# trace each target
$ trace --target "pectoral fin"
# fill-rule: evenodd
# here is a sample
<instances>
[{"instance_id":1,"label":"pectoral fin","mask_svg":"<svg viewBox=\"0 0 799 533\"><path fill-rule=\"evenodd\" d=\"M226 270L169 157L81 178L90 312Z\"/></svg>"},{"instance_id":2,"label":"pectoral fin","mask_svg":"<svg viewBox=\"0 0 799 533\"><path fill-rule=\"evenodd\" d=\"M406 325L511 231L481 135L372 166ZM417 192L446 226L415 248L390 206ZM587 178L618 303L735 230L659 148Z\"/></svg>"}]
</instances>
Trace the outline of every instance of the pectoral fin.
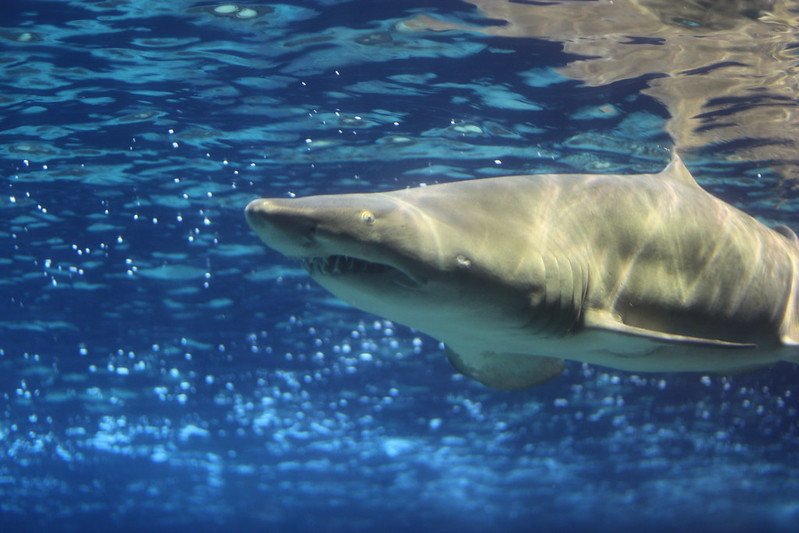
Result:
<instances>
[{"instance_id":1,"label":"pectoral fin","mask_svg":"<svg viewBox=\"0 0 799 533\"><path fill-rule=\"evenodd\" d=\"M674 334L627 325L608 311L588 309L584 314L584 321L585 327L605 330L659 342L676 344L680 343L703 347L736 349L749 348L757 348L756 344L730 342L717 339L705 338Z\"/></svg>"},{"instance_id":2,"label":"pectoral fin","mask_svg":"<svg viewBox=\"0 0 799 533\"><path fill-rule=\"evenodd\" d=\"M531 387L542 383L558 375L563 371L564 364L562 359L515 353L500 353L487 351L475 352L464 350L456 352L447 347L447 357L455 369L489 387L501 390L516 390Z\"/></svg>"}]
</instances>

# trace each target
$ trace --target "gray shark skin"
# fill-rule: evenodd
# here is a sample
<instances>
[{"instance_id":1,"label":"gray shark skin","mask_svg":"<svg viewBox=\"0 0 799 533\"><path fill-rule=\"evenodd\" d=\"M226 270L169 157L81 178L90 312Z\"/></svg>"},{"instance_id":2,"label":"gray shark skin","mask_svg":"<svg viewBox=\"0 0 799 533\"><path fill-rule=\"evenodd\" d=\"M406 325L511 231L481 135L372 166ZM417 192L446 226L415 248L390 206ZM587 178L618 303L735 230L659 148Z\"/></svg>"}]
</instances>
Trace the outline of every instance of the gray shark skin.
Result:
<instances>
[{"instance_id":1,"label":"gray shark skin","mask_svg":"<svg viewBox=\"0 0 799 533\"><path fill-rule=\"evenodd\" d=\"M677 155L659 174L625 175L572 174L516 176L471 180L389 192L253 200L245 209L247 221L264 243L288 257L300 259L317 283L353 306L422 331L447 343L449 360L459 371L491 387L508 390L529 387L561 373L564 358L634 372L660 371L737 372L781 361L799 362L799 240L788 227L770 228L701 189Z\"/></svg>"}]
</instances>

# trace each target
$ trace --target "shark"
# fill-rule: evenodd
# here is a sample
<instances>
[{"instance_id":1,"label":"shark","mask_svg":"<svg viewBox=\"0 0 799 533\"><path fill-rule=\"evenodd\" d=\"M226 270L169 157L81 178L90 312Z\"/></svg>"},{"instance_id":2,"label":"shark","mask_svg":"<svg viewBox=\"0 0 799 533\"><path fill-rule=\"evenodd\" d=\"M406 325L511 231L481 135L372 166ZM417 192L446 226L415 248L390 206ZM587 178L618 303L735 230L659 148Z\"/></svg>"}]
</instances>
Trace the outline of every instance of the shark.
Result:
<instances>
[{"instance_id":1,"label":"shark","mask_svg":"<svg viewBox=\"0 0 799 533\"><path fill-rule=\"evenodd\" d=\"M267 246L301 262L315 282L355 307L421 331L445 343L447 356L455 369L485 385L500 390L524 389L547 381L563 372L565 359L631 372L693 372L733 374L785 361L799 364L799 239L788 226L768 226L701 188L677 154L661 172L648 174L540 174L473 179L392 191L251 200L244 210L248 224Z\"/></svg>"}]
</instances>

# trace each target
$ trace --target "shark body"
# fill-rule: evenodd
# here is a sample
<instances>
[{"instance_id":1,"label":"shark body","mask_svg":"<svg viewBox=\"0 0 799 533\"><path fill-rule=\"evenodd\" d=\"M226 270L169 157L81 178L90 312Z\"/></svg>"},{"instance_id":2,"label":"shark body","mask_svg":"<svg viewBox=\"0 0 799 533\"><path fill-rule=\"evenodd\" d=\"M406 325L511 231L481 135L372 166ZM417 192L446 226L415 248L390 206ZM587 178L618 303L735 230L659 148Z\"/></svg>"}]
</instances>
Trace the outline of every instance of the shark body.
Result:
<instances>
[{"instance_id":1,"label":"shark body","mask_svg":"<svg viewBox=\"0 0 799 533\"><path fill-rule=\"evenodd\" d=\"M677 156L661 173L636 175L571 174L516 176L471 180L389 192L254 200L245 209L248 222L264 243L289 257L299 258L317 283L354 306L417 329L447 343L450 362L460 371L491 387L508 390L529 387L561 373L564 358L635 372L666 371L736 372L785 360L799 363L799 240L788 227L771 228L702 190Z\"/></svg>"}]
</instances>

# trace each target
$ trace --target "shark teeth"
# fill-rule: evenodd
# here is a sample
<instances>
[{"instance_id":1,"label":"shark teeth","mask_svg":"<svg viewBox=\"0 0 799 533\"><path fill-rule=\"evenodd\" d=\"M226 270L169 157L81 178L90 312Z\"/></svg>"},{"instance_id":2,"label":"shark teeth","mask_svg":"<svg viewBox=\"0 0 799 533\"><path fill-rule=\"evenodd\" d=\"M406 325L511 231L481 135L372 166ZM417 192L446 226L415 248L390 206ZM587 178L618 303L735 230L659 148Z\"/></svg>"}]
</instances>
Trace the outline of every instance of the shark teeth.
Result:
<instances>
[{"instance_id":1,"label":"shark teeth","mask_svg":"<svg viewBox=\"0 0 799 533\"><path fill-rule=\"evenodd\" d=\"M376 263L353 257L340 255L333 255L325 257L312 257L302 259L303 266L311 274L337 275L344 274L377 274L397 270L390 266L384 264Z\"/></svg>"}]
</instances>

